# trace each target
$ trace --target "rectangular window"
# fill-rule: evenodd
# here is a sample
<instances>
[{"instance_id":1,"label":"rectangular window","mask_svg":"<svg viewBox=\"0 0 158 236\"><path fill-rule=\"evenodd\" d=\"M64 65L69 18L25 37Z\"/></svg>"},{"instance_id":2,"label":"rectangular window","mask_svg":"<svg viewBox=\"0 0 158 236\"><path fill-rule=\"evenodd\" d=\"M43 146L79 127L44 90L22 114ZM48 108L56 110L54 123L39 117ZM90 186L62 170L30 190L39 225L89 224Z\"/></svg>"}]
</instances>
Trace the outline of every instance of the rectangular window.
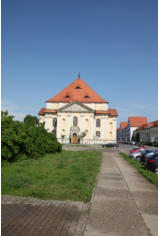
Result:
<instances>
[{"instance_id":1,"label":"rectangular window","mask_svg":"<svg viewBox=\"0 0 158 236\"><path fill-rule=\"evenodd\" d=\"M96 138L99 138L100 136L100 131L96 131Z\"/></svg>"},{"instance_id":2,"label":"rectangular window","mask_svg":"<svg viewBox=\"0 0 158 236\"><path fill-rule=\"evenodd\" d=\"M57 118L53 118L53 127L56 128L57 126Z\"/></svg>"},{"instance_id":3,"label":"rectangular window","mask_svg":"<svg viewBox=\"0 0 158 236\"><path fill-rule=\"evenodd\" d=\"M100 119L96 119L96 127L100 127Z\"/></svg>"}]
</instances>

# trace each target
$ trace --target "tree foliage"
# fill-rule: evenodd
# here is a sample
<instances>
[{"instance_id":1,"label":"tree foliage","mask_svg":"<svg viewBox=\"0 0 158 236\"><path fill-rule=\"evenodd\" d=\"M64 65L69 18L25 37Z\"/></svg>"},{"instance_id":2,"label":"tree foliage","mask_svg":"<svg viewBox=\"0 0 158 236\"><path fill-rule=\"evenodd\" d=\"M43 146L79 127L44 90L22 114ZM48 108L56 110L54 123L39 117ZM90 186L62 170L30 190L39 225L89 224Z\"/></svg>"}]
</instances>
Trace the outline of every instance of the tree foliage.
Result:
<instances>
[{"instance_id":1,"label":"tree foliage","mask_svg":"<svg viewBox=\"0 0 158 236\"><path fill-rule=\"evenodd\" d=\"M39 125L39 121L37 117L35 116L28 115L26 116L25 116L24 120L24 124L28 125L29 126L38 126Z\"/></svg>"},{"instance_id":2,"label":"tree foliage","mask_svg":"<svg viewBox=\"0 0 158 236\"><path fill-rule=\"evenodd\" d=\"M134 141L139 142L140 140L140 136L138 132L134 135L133 133L132 137L132 141Z\"/></svg>"},{"instance_id":3,"label":"tree foliage","mask_svg":"<svg viewBox=\"0 0 158 236\"><path fill-rule=\"evenodd\" d=\"M9 115L7 111L2 111L1 117L2 137L2 158L3 160L12 161L16 160L19 155L24 154L25 154L27 158L37 158L45 154L46 153L52 153L63 150L62 149L61 145L57 140L55 135L53 132L49 133L45 130L44 125L39 123L38 119L34 116L28 115L24 118L24 122L16 121L13 120L14 117Z\"/></svg>"}]
</instances>

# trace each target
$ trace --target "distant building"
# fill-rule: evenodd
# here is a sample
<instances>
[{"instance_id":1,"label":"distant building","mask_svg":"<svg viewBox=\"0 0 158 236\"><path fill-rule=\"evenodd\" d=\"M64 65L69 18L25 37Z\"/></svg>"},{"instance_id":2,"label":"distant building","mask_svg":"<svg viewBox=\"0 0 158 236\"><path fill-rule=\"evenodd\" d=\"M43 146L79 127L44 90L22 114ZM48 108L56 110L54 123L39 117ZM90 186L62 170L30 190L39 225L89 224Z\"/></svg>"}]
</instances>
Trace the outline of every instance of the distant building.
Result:
<instances>
[{"instance_id":1,"label":"distant building","mask_svg":"<svg viewBox=\"0 0 158 236\"><path fill-rule=\"evenodd\" d=\"M134 131L135 130L139 127L148 123L147 118L145 117L128 117L128 124L126 130L127 130L126 134L127 142L131 142L133 133Z\"/></svg>"},{"instance_id":2,"label":"distant building","mask_svg":"<svg viewBox=\"0 0 158 236\"><path fill-rule=\"evenodd\" d=\"M135 130L139 127L148 123L147 118L145 117L128 117L128 122L120 122L120 129L118 134L118 138L120 141L127 142L131 142L134 130Z\"/></svg>"},{"instance_id":3,"label":"distant building","mask_svg":"<svg viewBox=\"0 0 158 236\"><path fill-rule=\"evenodd\" d=\"M119 134L120 128L118 128L116 129L117 135L117 139L116 137L117 142L120 141L119 138Z\"/></svg>"},{"instance_id":4,"label":"distant building","mask_svg":"<svg viewBox=\"0 0 158 236\"><path fill-rule=\"evenodd\" d=\"M46 101L46 108L42 108L39 113L39 119L41 123L45 122L45 128L50 132L55 130L58 141L62 143L78 143L79 141L85 144L99 144L103 143L116 142L116 128L117 118L118 114L116 109L109 109L109 102L102 98L80 78L78 78L73 82L52 98Z\"/></svg>"},{"instance_id":5,"label":"distant building","mask_svg":"<svg viewBox=\"0 0 158 236\"><path fill-rule=\"evenodd\" d=\"M120 122L120 127L117 131L117 141L121 142L123 142L121 141L126 142L126 128L128 124L128 122Z\"/></svg>"},{"instance_id":6,"label":"distant building","mask_svg":"<svg viewBox=\"0 0 158 236\"><path fill-rule=\"evenodd\" d=\"M154 121L141 126L135 130L133 134L134 138L136 138L141 142L145 142L158 143L158 120L156 121Z\"/></svg>"}]
</instances>

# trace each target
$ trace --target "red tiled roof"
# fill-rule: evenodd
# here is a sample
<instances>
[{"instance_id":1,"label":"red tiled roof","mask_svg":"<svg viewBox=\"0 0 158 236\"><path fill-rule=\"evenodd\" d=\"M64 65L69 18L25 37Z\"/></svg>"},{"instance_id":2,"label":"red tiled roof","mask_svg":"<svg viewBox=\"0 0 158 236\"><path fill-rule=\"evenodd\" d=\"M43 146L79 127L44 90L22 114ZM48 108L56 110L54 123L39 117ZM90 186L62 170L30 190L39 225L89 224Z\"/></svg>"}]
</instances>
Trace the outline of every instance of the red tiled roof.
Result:
<instances>
[{"instance_id":1,"label":"red tiled roof","mask_svg":"<svg viewBox=\"0 0 158 236\"><path fill-rule=\"evenodd\" d=\"M109 114L109 109L108 111L96 110L95 113L98 114Z\"/></svg>"},{"instance_id":2,"label":"red tiled roof","mask_svg":"<svg viewBox=\"0 0 158 236\"><path fill-rule=\"evenodd\" d=\"M118 116L117 110L115 109L110 109L107 111L98 110L97 109L96 114L107 114L111 116Z\"/></svg>"},{"instance_id":3,"label":"red tiled roof","mask_svg":"<svg viewBox=\"0 0 158 236\"><path fill-rule=\"evenodd\" d=\"M148 128L148 123L143 125L142 125L138 128L137 129L137 130L141 130L145 128Z\"/></svg>"},{"instance_id":4,"label":"red tiled roof","mask_svg":"<svg viewBox=\"0 0 158 236\"><path fill-rule=\"evenodd\" d=\"M102 98L91 88L80 78L78 78L60 92L55 96L52 98L46 101L47 102L71 102L75 101L83 103L108 103L107 101Z\"/></svg>"},{"instance_id":5,"label":"red tiled roof","mask_svg":"<svg viewBox=\"0 0 158 236\"><path fill-rule=\"evenodd\" d=\"M129 123L131 128L132 127L139 127L148 123L147 118L145 117L128 117Z\"/></svg>"},{"instance_id":6,"label":"red tiled roof","mask_svg":"<svg viewBox=\"0 0 158 236\"><path fill-rule=\"evenodd\" d=\"M38 113L38 115L44 115L44 113L46 109L47 108L41 108L41 109Z\"/></svg>"},{"instance_id":7,"label":"red tiled roof","mask_svg":"<svg viewBox=\"0 0 158 236\"><path fill-rule=\"evenodd\" d=\"M110 115L113 116L118 116L117 110L115 109L109 109Z\"/></svg>"},{"instance_id":8,"label":"red tiled roof","mask_svg":"<svg viewBox=\"0 0 158 236\"><path fill-rule=\"evenodd\" d=\"M97 111L94 113L99 114L107 114L111 116L118 116L117 110L115 109L110 109L107 111ZM41 108L41 109L38 114L39 115L44 115L46 113L55 113L58 111L54 110L50 110L45 108Z\"/></svg>"},{"instance_id":9,"label":"red tiled roof","mask_svg":"<svg viewBox=\"0 0 158 236\"><path fill-rule=\"evenodd\" d=\"M158 126L158 120L156 121L154 121L143 125L138 128L137 129L137 130L141 130L146 128L150 128L156 126Z\"/></svg>"},{"instance_id":10,"label":"red tiled roof","mask_svg":"<svg viewBox=\"0 0 158 236\"><path fill-rule=\"evenodd\" d=\"M151 122L148 124L149 128L151 127L158 126L158 120L156 121Z\"/></svg>"},{"instance_id":11,"label":"red tiled roof","mask_svg":"<svg viewBox=\"0 0 158 236\"><path fill-rule=\"evenodd\" d=\"M49 110L45 108L41 108L41 109L38 114L39 115L44 115L46 113L56 113L56 110Z\"/></svg>"},{"instance_id":12,"label":"red tiled roof","mask_svg":"<svg viewBox=\"0 0 158 236\"><path fill-rule=\"evenodd\" d=\"M121 129L125 129L127 127L128 123L129 122L120 122L120 127Z\"/></svg>"}]
</instances>

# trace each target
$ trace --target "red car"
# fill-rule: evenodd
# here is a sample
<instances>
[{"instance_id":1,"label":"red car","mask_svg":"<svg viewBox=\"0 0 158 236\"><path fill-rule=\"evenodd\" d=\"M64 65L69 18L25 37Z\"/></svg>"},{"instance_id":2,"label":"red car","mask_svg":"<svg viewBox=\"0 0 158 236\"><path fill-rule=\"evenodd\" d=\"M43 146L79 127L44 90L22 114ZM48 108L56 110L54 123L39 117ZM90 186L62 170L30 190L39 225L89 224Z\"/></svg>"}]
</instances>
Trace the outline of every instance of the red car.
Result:
<instances>
[{"instance_id":1,"label":"red car","mask_svg":"<svg viewBox=\"0 0 158 236\"><path fill-rule=\"evenodd\" d=\"M142 150L146 149L148 147L136 147L138 148L133 148L130 152L130 153L134 153L139 152Z\"/></svg>"}]
</instances>

